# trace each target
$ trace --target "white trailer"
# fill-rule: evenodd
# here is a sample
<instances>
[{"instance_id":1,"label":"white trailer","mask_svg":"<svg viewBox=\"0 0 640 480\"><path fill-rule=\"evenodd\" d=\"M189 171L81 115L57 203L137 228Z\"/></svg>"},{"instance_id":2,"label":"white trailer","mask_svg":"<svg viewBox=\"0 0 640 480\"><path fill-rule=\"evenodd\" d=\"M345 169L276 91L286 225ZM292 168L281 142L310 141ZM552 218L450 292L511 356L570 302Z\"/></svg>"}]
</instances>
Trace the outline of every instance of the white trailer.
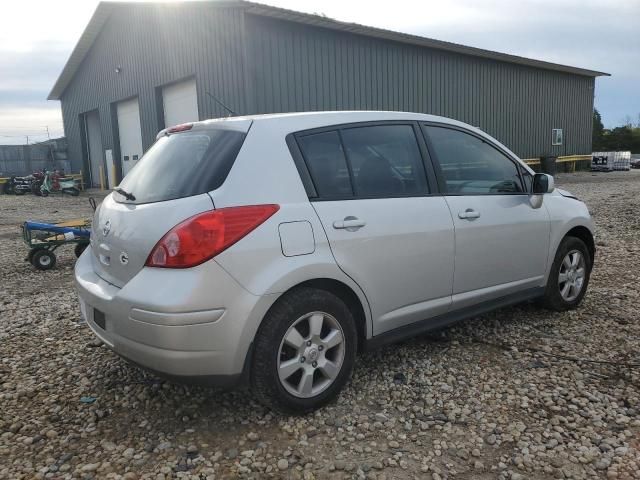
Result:
<instances>
[{"instance_id":1,"label":"white trailer","mask_svg":"<svg viewBox=\"0 0 640 480\"><path fill-rule=\"evenodd\" d=\"M618 152L592 152L592 158L591 171L613 171L615 170L628 171L630 170L631 151L622 151Z\"/></svg>"}]
</instances>

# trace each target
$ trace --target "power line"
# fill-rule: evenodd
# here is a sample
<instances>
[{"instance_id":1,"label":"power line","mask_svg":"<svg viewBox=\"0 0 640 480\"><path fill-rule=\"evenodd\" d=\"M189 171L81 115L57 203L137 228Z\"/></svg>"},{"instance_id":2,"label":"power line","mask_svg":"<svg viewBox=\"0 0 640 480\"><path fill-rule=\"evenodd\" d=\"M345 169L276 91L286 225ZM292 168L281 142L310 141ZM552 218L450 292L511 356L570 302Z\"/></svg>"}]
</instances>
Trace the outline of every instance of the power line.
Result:
<instances>
[{"instance_id":1,"label":"power line","mask_svg":"<svg viewBox=\"0 0 640 480\"><path fill-rule=\"evenodd\" d=\"M29 129L27 130L41 129L45 130L47 128L46 124L45 126L29 126L31 127L25 126L18 126L4 125L0 125L0 129ZM62 127L62 124L59 124L60 128ZM54 124L54 126L58 125L58 124ZM48 126L51 127L51 125Z\"/></svg>"},{"instance_id":2,"label":"power line","mask_svg":"<svg viewBox=\"0 0 640 480\"><path fill-rule=\"evenodd\" d=\"M13 134L8 135L4 134L0 134L0 136L12 137L13 136L24 136L28 134L28 135L41 136L46 136L48 135L46 131L44 133L36 132L30 131L32 132L27 132L13 135Z\"/></svg>"},{"instance_id":3,"label":"power line","mask_svg":"<svg viewBox=\"0 0 640 480\"><path fill-rule=\"evenodd\" d=\"M0 132L4 131L8 133L0 133L0 136L7 137L18 137L27 135L40 136L49 136L52 134L56 134L56 132L62 133L64 129L50 128L45 128L44 131L40 131L32 130L25 132L21 132L19 133L12 130L14 129L0 129Z\"/></svg>"}]
</instances>

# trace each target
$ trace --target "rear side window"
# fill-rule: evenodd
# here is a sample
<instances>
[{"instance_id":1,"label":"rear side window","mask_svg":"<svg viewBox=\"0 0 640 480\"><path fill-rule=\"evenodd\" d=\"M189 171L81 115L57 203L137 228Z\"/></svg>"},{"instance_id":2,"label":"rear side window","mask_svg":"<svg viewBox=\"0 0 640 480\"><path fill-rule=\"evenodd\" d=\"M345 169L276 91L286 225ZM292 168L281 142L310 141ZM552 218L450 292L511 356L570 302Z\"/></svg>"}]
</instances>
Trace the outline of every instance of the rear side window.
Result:
<instances>
[{"instance_id":1,"label":"rear side window","mask_svg":"<svg viewBox=\"0 0 640 480\"><path fill-rule=\"evenodd\" d=\"M447 193L462 195L522 193L524 190L516 163L489 144L473 135L454 129L439 127L427 126L426 129L441 169L446 185Z\"/></svg>"},{"instance_id":2,"label":"rear side window","mask_svg":"<svg viewBox=\"0 0 640 480\"><path fill-rule=\"evenodd\" d=\"M319 197L332 198L349 197L353 194L347 165L338 132L332 131L322 133L300 136L298 142L308 167Z\"/></svg>"},{"instance_id":3,"label":"rear side window","mask_svg":"<svg viewBox=\"0 0 640 480\"><path fill-rule=\"evenodd\" d=\"M412 125L378 125L345 129L341 131L346 154L352 170L354 187L356 195L361 197L398 196L427 193L426 178L421 155Z\"/></svg>"},{"instance_id":4,"label":"rear side window","mask_svg":"<svg viewBox=\"0 0 640 480\"><path fill-rule=\"evenodd\" d=\"M118 186L135 197L134 203L139 204L171 200L205 193L220 187L226 178L244 141L246 134L239 131L221 130L198 130L178 133L162 137L154 144ZM124 197L116 193L116 200L124 202Z\"/></svg>"},{"instance_id":5,"label":"rear side window","mask_svg":"<svg viewBox=\"0 0 640 480\"><path fill-rule=\"evenodd\" d=\"M407 196L428 193L427 181L421 154L412 125L396 124L392 125L373 125L349 127L320 133L303 134L296 137L314 185L318 197L322 199L341 198L362 198Z\"/></svg>"}]
</instances>

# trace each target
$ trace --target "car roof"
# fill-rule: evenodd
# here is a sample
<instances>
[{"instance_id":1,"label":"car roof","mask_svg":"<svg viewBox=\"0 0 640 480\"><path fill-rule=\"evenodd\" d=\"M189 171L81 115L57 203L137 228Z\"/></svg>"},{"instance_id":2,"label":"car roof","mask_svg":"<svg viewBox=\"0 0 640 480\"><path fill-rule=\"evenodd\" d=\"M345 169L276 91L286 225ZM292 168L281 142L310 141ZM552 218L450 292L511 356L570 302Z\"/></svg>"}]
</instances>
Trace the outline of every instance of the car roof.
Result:
<instances>
[{"instance_id":1,"label":"car roof","mask_svg":"<svg viewBox=\"0 0 640 480\"><path fill-rule=\"evenodd\" d=\"M480 136L485 138L491 143L498 145L515 159L520 158L506 146L477 127L450 118L428 114L410 112L388 111L320 111L316 112L303 112L277 113L228 117L205 120L192 123L195 130L211 128L219 128L240 131L247 133L250 128L266 127L273 136L284 136L288 134L312 129L352 123L383 121L415 121L432 122L444 125L457 126L475 133ZM520 160L521 164L531 173L533 172L530 167ZM166 130L163 130L158 134L159 138Z\"/></svg>"},{"instance_id":2,"label":"car roof","mask_svg":"<svg viewBox=\"0 0 640 480\"><path fill-rule=\"evenodd\" d=\"M212 119L197 122L193 125L212 126L220 127L224 125L231 128L235 127L240 129L254 122L263 123L267 122L273 126L277 125L279 130L290 130L291 132L327 126L351 123L377 121L428 121L459 126L480 132L479 128L449 118L428 114L409 112L387 111L319 111L315 112L304 112L276 113L240 116Z\"/></svg>"}]
</instances>

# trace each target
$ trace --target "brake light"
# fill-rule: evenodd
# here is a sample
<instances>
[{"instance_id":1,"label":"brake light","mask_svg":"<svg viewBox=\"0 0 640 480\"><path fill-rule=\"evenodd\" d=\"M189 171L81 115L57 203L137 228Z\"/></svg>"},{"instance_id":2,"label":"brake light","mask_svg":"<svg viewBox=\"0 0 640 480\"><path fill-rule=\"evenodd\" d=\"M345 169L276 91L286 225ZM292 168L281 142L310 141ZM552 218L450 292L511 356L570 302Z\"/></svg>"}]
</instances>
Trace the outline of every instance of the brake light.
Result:
<instances>
[{"instance_id":1,"label":"brake light","mask_svg":"<svg viewBox=\"0 0 640 480\"><path fill-rule=\"evenodd\" d=\"M145 265L150 267L171 268L189 268L200 264L216 256L237 242L263 223L279 210L279 205L268 204L250 206L232 207L209 211L194 216L177 225L164 235L151 251Z\"/></svg>"},{"instance_id":2,"label":"brake light","mask_svg":"<svg viewBox=\"0 0 640 480\"><path fill-rule=\"evenodd\" d=\"M193 123L183 123L185 124L180 124L169 128L165 131L168 133L177 133L189 130L193 127Z\"/></svg>"}]
</instances>

